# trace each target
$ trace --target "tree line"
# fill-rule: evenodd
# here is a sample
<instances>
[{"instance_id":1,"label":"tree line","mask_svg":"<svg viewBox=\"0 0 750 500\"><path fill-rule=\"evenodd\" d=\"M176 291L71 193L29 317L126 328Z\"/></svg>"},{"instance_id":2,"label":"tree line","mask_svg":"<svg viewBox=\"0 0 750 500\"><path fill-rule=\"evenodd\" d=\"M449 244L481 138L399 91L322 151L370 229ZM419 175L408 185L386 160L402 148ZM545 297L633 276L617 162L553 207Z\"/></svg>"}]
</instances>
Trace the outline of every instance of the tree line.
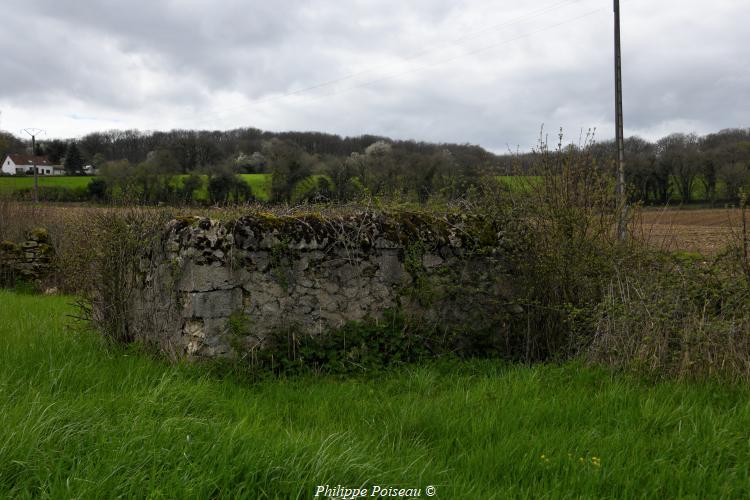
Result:
<instances>
[{"instance_id":1,"label":"tree line","mask_svg":"<svg viewBox=\"0 0 750 500\"><path fill-rule=\"evenodd\" d=\"M737 200L741 189L750 188L750 129L728 129L701 136L694 134L673 133L653 143L635 136L625 140L626 174L631 200L665 205L674 200L684 203L699 201L714 203L720 200ZM593 145L598 161L606 162L615 157L616 148L613 140Z\"/></svg>"},{"instance_id":2,"label":"tree line","mask_svg":"<svg viewBox=\"0 0 750 500\"><path fill-rule=\"evenodd\" d=\"M63 163L70 174L80 174L84 164L92 164L100 173L89 196L101 200L125 196L141 202L195 202L196 193L206 191L211 202L247 201L256 198L249 186L236 175L243 173L272 173L270 200L278 202L296 202L314 199L347 201L370 195L399 195L422 201L436 195L451 199L466 196L488 177L500 175L533 175L536 152L497 155L471 144L442 144L396 140L370 135L347 137L317 132L266 132L252 127L226 131L173 130L168 132L145 132L134 130L118 130L91 133L77 140L54 139L37 143L36 153L47 157L52 163ZM625 140L626 174L631 200L664 205L677 199L681 202L735 200L742 189L750 187L750 129L728 129L702 136L678 133L650 142L636 136ZM602 141L585 145L600 168L613 169L616 152L614 141ZM0 134L0 153L17 152L26 145L23 141L9 134Z\"/></svg>"},{"instance_id":3,"label":"tree line","mask_svg":"<svg viewBox=\"0 0 750 500\"><path fill-rule=\"evenodd\" d=\"M498 157L478 146L466 144L437 144L424 142L392 140L384 137L369 135L346 137L318 132L270 132L252 128L242 128L226 131L180 130L147 132L136 130L116 130L90 133L76 141L56 139L40 143L39 150L54 163L61 163L68 147L73 141L88 160L93 161L96 156L103 161L127 160L131 163L139 163L146 160L150 153L161 150L169 152L178 164L181 173L185 174L205 167L218 165L242 156L262 151L266 143L273 140L295 145L308 154L324 157L330 156L345 157L354 152L362 152L370 145L378 141L388 141L400 150L421 154L430 154L442 149L449 149L461 162L482 163L494 161Z\"/></svg>"}]
</instances>

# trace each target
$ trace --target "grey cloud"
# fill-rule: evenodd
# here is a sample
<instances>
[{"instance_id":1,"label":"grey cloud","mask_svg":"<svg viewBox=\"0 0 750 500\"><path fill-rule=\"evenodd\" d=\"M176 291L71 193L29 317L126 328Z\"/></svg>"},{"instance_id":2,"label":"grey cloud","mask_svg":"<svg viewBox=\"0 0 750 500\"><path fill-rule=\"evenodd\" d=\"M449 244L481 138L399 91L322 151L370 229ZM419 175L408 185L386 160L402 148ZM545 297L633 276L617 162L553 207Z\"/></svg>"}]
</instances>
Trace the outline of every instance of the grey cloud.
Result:
<instances>
[{"instance_id":1,"label":"grey cloud","mask_svg":"<svg viewBox=\"0 0 750 500\"><path fill-rule=\"evenodd\" d=\"M597 127L600 139L612 135L611 3L601 0L580 0L548 9L559 1L533 5L521 0L310 1L170 0L93 1L11 0L5 2L0 72L14 78L4 78L0 90L4 126L26 126L29 119L43 117L43 125L59 136L113 126L167 128L258 126L274 130L311 129L350 135L372 133L424 140L471 142L502 152L508 146L532 147L542 122L552 134L561 126L574 141L582 128ZM750 5L740 0L713 0L709 9L703 2L623 0L623 20L626 132L654 135L671 126L693 127L700 133L732 126L746 126L750 105L748 49L743 21L750 15ZM299 95L282 95L347 76L351 77ZM94 120L71 120L70 116L111 117L99 124ZM602 11L553 28L557 24L598 9ZM502 27L508 21L535 12L524 20Z\"/></svg>"}]
</instances>

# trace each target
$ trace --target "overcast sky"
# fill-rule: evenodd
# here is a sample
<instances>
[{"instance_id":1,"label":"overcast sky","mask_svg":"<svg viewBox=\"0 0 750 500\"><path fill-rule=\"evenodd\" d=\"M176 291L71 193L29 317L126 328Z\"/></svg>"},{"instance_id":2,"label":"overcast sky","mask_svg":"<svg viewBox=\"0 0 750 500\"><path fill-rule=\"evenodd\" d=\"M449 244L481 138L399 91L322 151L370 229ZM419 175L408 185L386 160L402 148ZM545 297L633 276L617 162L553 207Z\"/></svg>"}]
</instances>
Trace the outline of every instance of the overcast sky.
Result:
<instances>
[{"instance_id":1,"label":"overcast sky","mask_svg":"<svg viewBox=\"0 0 750 500\"><path fill-rule=\"evenodd\" d=\"M496 151L534 146L542 124L552 136L562 126L568 138L577 142L582 130L596 127L599 140L614 136L612 0L305 0L129 0L117 1L3 0L0 40L0 128L17 134L22 127L46 128L47 137L76 137L92 131L116 128L163 129L181 128L224 129L249 126L270 130L316 130L344 135L377 134L395 138L479 144ZM726 127L750 127L750 0L622 0L625 134L655 139L670 132L712 132Z\"/></svg>"}]
</instances>

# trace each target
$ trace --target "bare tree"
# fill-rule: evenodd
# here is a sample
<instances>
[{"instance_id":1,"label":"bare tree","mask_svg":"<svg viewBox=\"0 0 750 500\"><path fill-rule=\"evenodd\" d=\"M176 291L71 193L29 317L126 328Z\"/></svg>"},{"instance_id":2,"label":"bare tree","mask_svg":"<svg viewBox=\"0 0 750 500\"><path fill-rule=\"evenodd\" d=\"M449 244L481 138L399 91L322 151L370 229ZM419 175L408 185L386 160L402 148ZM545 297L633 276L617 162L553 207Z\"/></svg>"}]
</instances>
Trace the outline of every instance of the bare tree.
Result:
<instances>
[{"instance_id":1,"label":"bare tree","mask_svg":"<svg viewBox=\"0 0 750 500\"><path fill-rule=\"evenodd\" d=\"M658 161L664 173L669 172L674 177L678 191L683 202L688 204L692 199L692 192L700 172L700 162L698 156L698 137L694 134L675 133L660 139L657 143Z\"/></svg>"}]
</instances>

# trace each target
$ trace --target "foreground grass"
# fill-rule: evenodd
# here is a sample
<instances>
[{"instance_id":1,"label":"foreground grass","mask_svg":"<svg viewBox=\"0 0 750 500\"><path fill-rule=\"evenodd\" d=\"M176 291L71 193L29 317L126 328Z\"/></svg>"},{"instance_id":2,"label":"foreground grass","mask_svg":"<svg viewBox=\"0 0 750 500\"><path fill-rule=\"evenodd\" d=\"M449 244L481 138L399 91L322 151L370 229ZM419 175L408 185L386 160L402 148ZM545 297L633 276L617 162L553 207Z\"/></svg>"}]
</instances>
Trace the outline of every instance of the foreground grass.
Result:
<instances>
[{"instance_id":1,"label":"foreground grass","mask_svg":"<svg viewBox=\"0 0 750 500\"><path fill-rule=\"evenodd\" d=\"M525 367L503 365L497 362L445 363L353 378L308 378L270 380L252 385L210 375L202 367L168 364L139 355L104 350L95 334L77 333L66 327L67 299L0 293L0 497L107 498L116 496L198 498L217 496L299 498L311 497L317 484L415 486L435 485L440 498L575 497L747 497L750 493L750 391L710 385L649 384L574 365Z\"/></svg>"}]
</instances>

